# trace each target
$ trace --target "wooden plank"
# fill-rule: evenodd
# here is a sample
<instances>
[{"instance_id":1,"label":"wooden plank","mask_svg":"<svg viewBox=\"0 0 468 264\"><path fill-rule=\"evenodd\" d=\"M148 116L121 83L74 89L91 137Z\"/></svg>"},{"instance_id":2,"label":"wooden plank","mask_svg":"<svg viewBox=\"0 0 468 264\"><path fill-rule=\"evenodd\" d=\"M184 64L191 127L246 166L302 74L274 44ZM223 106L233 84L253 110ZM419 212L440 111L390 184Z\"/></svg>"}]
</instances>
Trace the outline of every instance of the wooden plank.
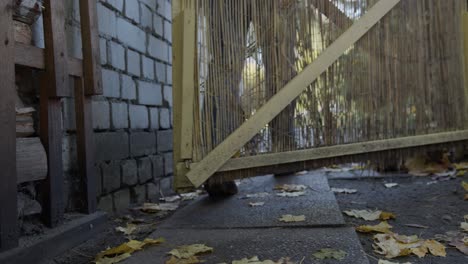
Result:
<instances>
[{"instance_id":1,"label":"wooden plank","mask_svg":"<svg viewBox=\"0 0 468 264\"><path fill-rule=\"evenodd\" d=\"M49 230L44 234L20 241L21 247L0 254L0 263L4 264L49 263L51 259L79 245L103 232L109 227L107 221L107 214L103 212L98 212L91 215L80 216L55 229Z\"/></svg>"},{"instance_id":2,"label":"wooden plank","mask_svg":"<svg viewBox=\"0 0 468 264\"><path fill-rule=\"evenodd\" d=\"M449 132L392 139L349 144L332 146L286 152L266 154L247 157L230 159L217 172L232 171L242 169L292 163L296 162L317 160L335 157L339 157L369 153L415 147L423 146L468 140L468 130L463 131ZM194 162L191 167L195 168L198 165Z\"/></svg>"},{"instance_id":3,"label":"wooden plank","mask_svg":"<svg viewBox=\"0 0 468 264\"><path fill-rule=\"evenodd\" d=\"M16 156L17 178L17 183L29 182L34 181L46 179L48 170L47 166L47 155L43 146L39 138L34 137L30 138L16 138Z\"/></svg>"},{"instance_id":4,"label":"wooden plank","mask_svg":"<svg viewBox=\"0 0 468 264\"><path fill-rule=\"evenodd\" d=\"M16 151L16 122L15 99L16 92L15 87L14 46L14 29L12 15L11 1L0 1L0 105L0 129L1 133L0 142L0 167L2 172L0 188L0 251L2 251L16 247L18 243L17 206L17 200Z\"/></svg>"},{"instance_id":5,"label":"wooden plank","mask_svg":"<svg viewBox=\"0 0 468 264\"><path fill-rule=\"evenodd\" d=\"M360 19L356 22L332 44L313 62L307 67L276 94L248 120L204 158L194 169L187 173L187 177L197 188L210 177L259 131L288 105L311 83L315 80L335 62L349 47L355 43L367 32L400 1L398 0L380 0Z\"/></svg>"},{"instance_id":6,"label":"wooden plank","mask_svg":"<svg viewBox=\"0 0 468 264\"><path fill-rule=\"evenodd\" d=\"M97 13L96 9L97 7L96 0L80 0L80 16L82 36L83 58L84 86L86 95L98 95L103 93L101 69L100 52L98 29Z\"/></svg>"},{"instance_id":7,"label":"wooden plank","mask_svg":"<svg viewBox=\"0 0 468 264\"><path fill-rule=\"evenodd\" d=\"M85 96L84 86L82 78L74 78L75 94L75 107L76 121L77 143L78 162L82 185L82 190L84 193L84 212L90 214L95 212L97 208L97 175L95 175L94 164L94 149L92 119L92 100L90 96Z\"/></svg>"},{"instance_id":8,"label":"wooden plank","mask_svg":"<svg viewBox=\"0 0 468 264\"><path fill-rule=\"evenodd\" d=\"M50 85L49 90L49 95L57 97L70 96L70 91L68 88L68 62L65 29L65 1L44 0L45 9L43 14L44 28L45 52L45 66Z\"/></svg>"},{"instance_id":9,"label":"wooden plank","mask_svg":"<svg viewBox=\"0 0 468 264\"><path fill-rule=\"evenodd\" d=\"M465 121L465 125L468 126L468 12L464 11L462 17L462 23L463 35L462 39L463 43L463 53L464 62L463 60L464 74L465 96L465 116L467 117Z\"/></svg>"},{"instance_id":10,"label":"wooden plank","mask_svg":"<svg viewBox=\"0 0 468 264\"><path fill-rule=\"evenodd\" d=\"M15 64L18 65L29 67L41 70L44 70L45 68L44 49L33 46L20 43L16 42L15 45ZM80 59L74 58L69 57L67 63L68 67L69 75L79 77L83 76L82 62Z\"/></svg>"},{"instance_id":11,"label":"wooden plank","mask_svg":"<svg viewBox=\"0 0 468 264\"><path fill-rule=\"evenodd\" d=\"M64 183L62 157L62 129L61 102L60 98L54 97L49 97L49 85L55 85L50 83L45 73L41 78L40 93L40 132L41 140L47 153L48 159L48 177L41 185L43 197L42 205L43 207L43 217L46 224L51 227L57 226L62 220L64 211L63 182Z\"/></svg>"}]
</instances>

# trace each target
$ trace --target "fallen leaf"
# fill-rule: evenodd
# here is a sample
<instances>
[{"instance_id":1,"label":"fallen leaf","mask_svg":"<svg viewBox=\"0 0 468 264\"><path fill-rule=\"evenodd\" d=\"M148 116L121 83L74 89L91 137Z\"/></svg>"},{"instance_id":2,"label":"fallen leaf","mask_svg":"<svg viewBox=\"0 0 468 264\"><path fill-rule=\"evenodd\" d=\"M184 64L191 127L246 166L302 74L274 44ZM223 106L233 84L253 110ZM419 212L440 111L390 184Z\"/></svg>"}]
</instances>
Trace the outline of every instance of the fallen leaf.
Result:
<instances>
[{"instance_id":1,"label":"fallen leaf","mask_svg":"<svg viewBox=\"0 0 468 264\"><path fill-rule=\"evenodd\" d=\"M264 198L270 195L269 193L263 192L261 193L247 194L244 198L248 199L249 198Z\"/></svg>"},{"instance_id":2,"label":"fallen leaf","mask_svg":"<svg viewBox=\"0 0 468 264\"><path fill-rule=\"evenodd\" d=\"M379 260L378 264L401 264L398 262L392 262L385 260ZM409 262L404 262L406 263L400 263L403 264L413 264Z\"/></svg>"},{"instance_id":3,"label":"fallen leaf","mask_svg":"<svg viewBox=\"0 0 468 264\"><path fill-rule=\"evenodd\" d=\"M386 188L393 188L398 186L400 184L396 183L386 183L388 184L384 184Z\"/></svg>"},{"instance_id":4,"label":"fallen leaf","mask_svg":"<svg viewBox=\"0 0 468 264\"><path fill-rule=\"evenodd\" d=\"M150 203L144 203L143 206L138 208L140 210L147 213L156 213L162 211L175 211L179 206L179 204L177 203L162 203L158 204Z\"/></svg>"},{"instance_id":5,"label":"fallen leaf","mask_svg":"<svg viewBox=\"0 0 468 264\"><path fill-rule=\"evenodd\" d=\"M177 195L173 196L172 196L160 198L161 201L166 201L164 202L171 203L177 201L181 199L181 196Z\"/></svg>"},{"instance_id":6,"label":"fallen leaf","mask_svg":"<svg viewBox=\"0 0 468 264\"><path fill-rule=\"evenodd\" d=\"M274 189L275 190L279 190L285 192L299 192L303 191L307 189L307 186L303 185L289 184L285 184L281 185L277 185Z\"/></svg>"},{"instance_id":7,"label":"fallen leaf","mask_svg":"<svg viewBox=\"0 0 468 264\"><path fill-rule=\"evenodd\" d=\"M288 214L289 215L282 215L282 216L279 220L279 221L284 222L301 222L305 221L306 218L305 215L300 215L296 216Z\"/></svg>"},{"instance_id":8,"label":"fallen leaf","mask_svg":"<svg viewBox=\"0 0 468 264\"><path fill-rule=\"evenodd\" d=\"M249 206L252 207L260 207L264 205L266 203L262 202L253 202L249 203Z\"/></svg>"},{"instance_id":9,"label":"fallen leaf","mask_svg":"<svg viewBox=\"0 0 468 264\"><path fill-rule=\"evenodd\" d=\"M260 259L256 256L255 256L251 258L244 258L240 260L236 260L232 261L232 264L283 264L283 262L275 262L271 260L260 261Z\"/></svg>"},{"instance_id":10,"label":"fallen leaf","mask_svg":"<svg viewBox=\"0 0 468 264\"><path fill-rule=\"evenodd\" d=\"M342 260L346 257L347 253L345 251L332 249L330 248L324 248L326 249L322 249L313 254L314 257L321 260L327 259L331 259Z\"/></svg>"},{"instance_id":11,"label":"fallen leaf","mask_svg":"<svg viewBox=\"0 0 468 264\"><path fill-rule=\"evenodd\" d=\"M424 246L426 246L431 254L435 256L444 257L446 257L446 253L445 246L438 242L434 240L426 240L424 244Z\"/></svg>"},{"instance_id":12,"label":"fallen leaf","mask_svg":"<svg viewBox=\"0 0 468 264\"><path fill-rule=\"evenodd\" d=\"M461 163L457 163L453 164L454 168L457 170L468 170L468 162L463 162Z\"/></svg>"},{"instance_id":13,"label":"fallen leaf","mask_svg":"<svg viewBox=\"0 0 468 264\"><path fill-rule=\"evenodd\" d=\"M396 219L396 215L392 213L388 212L382 212L380 215L380 220L385 220Z\"/></svg>"},{"instance_id":14,"label":"fallen leaf","mask_svg":"<svg viewBox=\"0 0 468 264\"><path fill-rule=\"evenodd\" d=\"M467 193L468 191L468 183L464 181L462 182L462 186Z\"/></svg>"},{"instance_id":15,"label":"fallen leaf","mask_svg":"<svg viewBox=\"0 0 468 264\"><path fill-rule=\"evenodd\" d=\"M465 234L458 231L450 231L445 233L445 235L436 235L437 240L438 240L449 243L449 245L454 247L458 249L461 252L466 255L468 255L468 238Z\"/></svg>"},{"instance_id":16,"label":"fallen leaf","mask_svg":"<svg viewBox=\"0 0 468 264\"><path fill-rule=\"evenodd\" d=\"M345 214L349 216L357 218L361 218L367 221L374 221L379 219L381 214L382 214L382 211L378 211L362 210L347 210L349 211L344 211Z\"/></svg>"},{"instance_id":17,"label":"fallen leaf","mask_svg":"<svg viewBox=\"0 0 468 264\"><path fill-rule=\"evenodd\" d=\"M393 227L390 225L385 221L383 222L382 222L377 225L366 225L360 226L356 228L357 231L363 233L369 233L373 232L384 233L388 233L392 232L389 230Z\"/></svg>"},{"instance_id":18,"label":"fallen leaf","mask_svg":"<svg viewBox=\"0 0 468 264\"><path fill-rule=\"evenodd\" d=\"M425 226L417 224L405 224L405 226L414 228L427 229L430 227L426 226Z\"/></svg>"},{"instance_id":19,"label":"fallen leaf","mask_svg":"<svg viewBox=\"0 0 468 264\"><path fill-rule=\"evenodd\" d=\"M187 245L181 246L167 253L180 259L188 259L191 257L204 253L209 253L213 252L213 248L207 246L203 244L195 244L191 245Z\"/></svg>"},{"instance_id":20,"label":"fallen leaf","mask_svg":"<svg viewBox=\"0 0 468 264\"><path fill-rule=\"evenodd\" d=\"M116 247L112 248L106 250L101 252L96 256L95 263L100 264L108 264L117 263L124 259L130 257L133 252L141 250L144 247L148 245L153 245L162 243L164 241L163 237L158 239L146 239L143 241L131 240Z\"/></svg>"},{"instance_id":21,"label":"fallen leaf","mask_svg":"<svg viewBox=\"0 0 468 264\"><path fill-rule=\"evenodd\" d=\"M357 193L357 190L355 189L339 188L331 188L331 191L335 193L348 194L353 194Z\"/></svg>"},{"instance_id":22,"label":"fallen leaf","mask_svg":"<svg viewBox=\"0 0 468 264\"><path fill-rule=\"evenodd\" d=\"M192 256L188 258L184 259L180 259L172 255L170 259L166 261L166 264L193 264L204 263L196 256Z\"/></svg>"},{"instance_id":23,"label":"fallen leaf","mask_svg":"<svg viewBox=\"0 0 468 264\"><path fill-rule=\"evenodd\" d=\"M462 222L460 225L461 229L465 232L468 232L468 223L466 222Z\"/></svg>"},{"instance_id":24,"label":"fallen leaf","mask_svg":"<svg viewBox=\"0 0 468 264\"><path fill-rule=\"evenodd\" d=\"M431 160L425 155L418 155L409 159L405 162L405 166L408 170L408 173L415 176L428 176L432 174L438 174L447 172L451 166L451 164L448 158L448 154L444 152L442 159L437 162Z\"/></svg>"},{"instance_id":25,"label":"fallen leaf","mask_svg":"<svg viewBox=\"0 0 468 264\"><path fill-rule=\"evenodd\" d=\"M128 223L126 227L116 227L116 231L120 232L127 236L132 234L133 232L137 230L137 225Z\"/></svg>"},{"instance_id":26,"label":"fallen leaf","mask_svg":"<svg viewBox=\"0 0 468 264\"><path fill-rule=\"evenodd\" d=\"M458 171L456 175L457 177L461 177L465 176L467 171L465 170L462 170Z\"/></svg>"},{"instance_id":27,"label":"fallen leaf","mask_svg":"<svg viewBox=\"0 0 468 264\"><path fill-rule=\"evenodd\" d=\"M303 196L305 195L305 192L301 191L302 192L284 192L276 193L277 196L284 197L290 197L288 198Z\"/></svg>"},{"instance_id":28,"label":"fallen leaf","mask_svg":"<svg viewBox=\"0 0 468 264\"><path fill-rule=\"evenodd\" d=\"M182 196L182 201L194 200L195 199L199 197L202 192L203 191L197 190L196 192L186 193L180 194L181 198Z\"/></svg>"}]
</instances>

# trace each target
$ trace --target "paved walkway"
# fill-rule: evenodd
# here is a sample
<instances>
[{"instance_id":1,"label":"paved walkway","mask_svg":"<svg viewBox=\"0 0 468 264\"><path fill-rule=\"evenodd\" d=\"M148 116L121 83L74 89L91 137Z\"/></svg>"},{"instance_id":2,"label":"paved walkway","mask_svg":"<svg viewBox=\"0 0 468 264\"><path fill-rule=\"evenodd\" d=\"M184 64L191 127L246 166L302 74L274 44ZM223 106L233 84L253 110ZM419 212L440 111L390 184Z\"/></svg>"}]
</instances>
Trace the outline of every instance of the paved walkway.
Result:
<instances>
[{"instance_id":1,"label":"paved walkway","mask_svg":"<svg viewBox=\"0 0 468 264\"><path fill-rule=\"evenodd\" d=\"M289 257L292 261L306 263L344 263L365 264L369 263L363 252L360 242L353 228L346 226L334 195L330 190L325 176L315 174L279 177L267 176L244 180L239 187L240 191L238 195L221 200L213 201L207 197L203 197L181 209L163 223L150 237L164 237L167 241L159 246L148 248L138 253L123 263L128 264L164 263L168 258L166 253L172 249L182 245L201 243L214 248L214 253L200 257L207 263L230 263L235 260L257 256L263 260L269 259L277 260L283 257ZM290 198L277 196L273 188L279 184L302 184L308 186L305 196ZM347 252L346 258L340 261L336 260L319 260L312 257L315 252L326 247ZM289 223L283 223L278 220L281 216L286 214L299 215L306 215L305 222ZM246 194L256 194L265 192L269 194L264 197L260 198L246 198ZM256 207L249 206L249 202L265 202L264 206Z\"/></svg>"}]
</instances>

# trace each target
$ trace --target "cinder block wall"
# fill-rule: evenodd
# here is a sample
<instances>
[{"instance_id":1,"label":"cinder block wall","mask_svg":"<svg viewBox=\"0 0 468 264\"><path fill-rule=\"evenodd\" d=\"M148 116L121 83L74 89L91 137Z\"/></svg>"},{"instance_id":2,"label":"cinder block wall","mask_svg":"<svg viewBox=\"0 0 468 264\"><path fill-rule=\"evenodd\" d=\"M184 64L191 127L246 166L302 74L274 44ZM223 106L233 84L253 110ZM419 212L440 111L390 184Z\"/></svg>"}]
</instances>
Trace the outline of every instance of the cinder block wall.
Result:
<instances>
[{"instance_id":1,"label":"cinder block wall","mask_svg":"<svg viewBox=\"0 0 468 264\"><path fill-rule=\"evenodd\" d=\"M95 133L96 161L96 172L99 178L99 208L106 211L117 211L127 208L130 204L157 199L161 193L166 194L172 192L172 74L171 0L99 0L97 8L99 23L101 61L103 68L102 74L104 94L93 98L93 125ZM72 208L78 201L73 200L73 195L76 178L76 149L73 98L65 98L63 108L64 128L66 132L64 136L64 159L68 190L67 197L68 208ZM78 0L68 0L66 26L69 55L82 58Z\"/></svg>"}]
</instances>

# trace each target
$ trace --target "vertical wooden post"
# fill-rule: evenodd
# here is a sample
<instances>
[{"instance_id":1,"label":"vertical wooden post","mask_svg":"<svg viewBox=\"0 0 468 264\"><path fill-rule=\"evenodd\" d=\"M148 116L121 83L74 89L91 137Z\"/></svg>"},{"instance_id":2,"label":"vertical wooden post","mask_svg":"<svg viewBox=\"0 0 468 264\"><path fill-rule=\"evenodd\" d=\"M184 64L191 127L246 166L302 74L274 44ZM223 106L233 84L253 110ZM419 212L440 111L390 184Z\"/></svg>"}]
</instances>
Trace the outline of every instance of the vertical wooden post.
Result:
<instances>
[{"instance_id":1,"label":"vertical wooden post","mask_svg":"<svg viewBox=\"0 0 468 264\"><path fill-rule=\"evenodd\" d=\"M0 129L1 133L0 142L0 178L1 182L0 187L0 251L2 251L16 247L18 243L17 206L17 186L16 163L16 137L15 90L14 37L14 30L12 14L12 1L0 1Z\"/></svg>"},{"instance_id":2,"label":"vertical wooden post","mask_svg":"<svg viewBox=\"0 0 468 264\"><path fill-rule=\"evenodd\" d=\"M174 39L173 46L173 74L174 78L173 82L174 114L174 160L175 170L174 185L175 189L183 189L193 187L185 176L187 170L186 161L191 162L193 153L194 103L194 99L196 87L195 75L196 55L196 33L197 29L195 5L179 0L173 2L173 35Z\"/></svg>"},{"instance_id":3,"label":"vertical wooden post","mask_svg":"<svg viewBox=\"0 0 468 264\"><path fill-rule=\"evenodd\" d=\"M464 121L465 127L466 129L468 126L468 12L464 9L462 16L462 26L463 34L462 38L463 44L463 54L464 62L463 60L464 74L465 96L465 117L466 117Z\"/></svg>"},{"instance_id":4,"label":"vertical wooden post","mask_svg":"<svg viewBox=\"0 0 468 264\"><path fill-rule=\"evenodd\" d=\"M45 65L47 76L49 80L49 90L48 95L56 97L61 97L70 95L70 91L68 83L69 79L68 66L68 61L65 31L65 1L45 0L44 3L45 7L43 20L44 20L45 53Z\"/></svg>"},{"instance_id":5,"label":"vertical wooden post","mask_svg":"<svg viewBox=\"0 0 468 264\"><path fill-rule=\"evenodd\" d=\"M82 78L76 77L78 78L74 78L75 94L75 107L76 121L77 143L78 162L80 171L81 179L83 183L82 188L84 195L84 212L90 214L95 212L97 207L96 186L97 186L96 177L93 167L94 159L93 129L92 124L92 101L90 97L85 95L85 91Z\"/></svg>"},{"instance_id":6,"label":"vertical wooden post","mask_svg":"<svg viewBox=\"0 0 468 264\"><path fill-rule=\"evenodd\" d=\"M85 93L87 95L92 95L103 94L102 82L99 43L96 0L80 0L80 15L82 35L83 59L83 69Z\"/></svg>"},{"instance_id":7,"label":"vertical wooden post","mask_svg":"<svg viewBox=\"0 0 468 264\"><path fill-rule=\"evenodd\" d=\"M60 98L49 96L50 86L55 84L49 82L46 73L41 77L40 98L40 136L48 157L48 177L42 185L41 192L43 203L43 217L46 224L51 227L57 226L62 221L64 210L63 183L64 183L62 156L62 129L61 102Z\"/></svg>"}]
</instances>

